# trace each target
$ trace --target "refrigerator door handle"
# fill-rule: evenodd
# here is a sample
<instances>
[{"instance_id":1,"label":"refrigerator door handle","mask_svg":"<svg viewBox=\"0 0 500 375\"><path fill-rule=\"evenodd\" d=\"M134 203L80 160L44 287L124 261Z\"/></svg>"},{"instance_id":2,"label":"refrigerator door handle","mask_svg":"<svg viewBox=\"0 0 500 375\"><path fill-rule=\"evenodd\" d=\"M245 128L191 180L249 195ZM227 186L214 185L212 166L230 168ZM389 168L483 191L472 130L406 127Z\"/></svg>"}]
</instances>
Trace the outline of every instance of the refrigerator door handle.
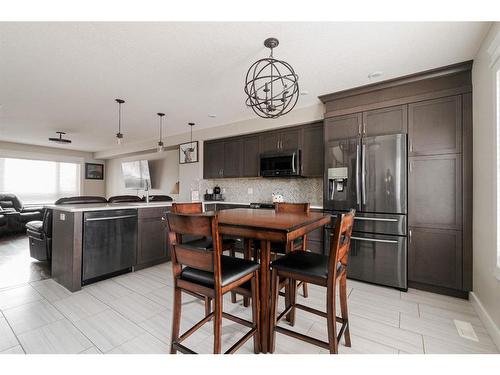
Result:
<instances>
[{"instance_id":1,"label":"refrigerator door handle","mask_svg":"<svg viewBox=\"0 0 500 375\"><path fill-rule=\"evenodd\" d=\"M361 203L361 198L360 200L361 195L360 186L360 180L359 182L360 176L360 147L359 142L356 146L356 202L358 206L359 207Z\"/></svg>"},{"instance_id":2,"label":"refrigerator door handle","mask_svg":"<svg viewBox=\"0 0 500 375\"><path fill-rule=\"evenodd\" d=\"M387 218L366 217L362 217L358 216L354 218L355 220L368 221L372 221L389 222L398 222L398 220L397 219Z\"/></svg>"},{"instance_id":3,"label":"refrigerator door handle","mask_svg":"<svg viewBox=\"0 0 500 375\"><path fill-rule=\"evenodd\" d=\"M362 204L365 205L366 203L366 170L365 172L366 164L366 146L363 142L362 146L362 150L361 155L362 153L361 164L361 181L362 189L361 193L362 197Z\"/></svg>"},{"instance_id":4,"label":"refrigerator door handle","mask_svg":"<svg viewBox=\"0 0 500 375\"><path fill-rule=\"evenodd\" d=\"M352 239L360 241L374 242L383 243L397 244L398 242L399 241L393 240L376 239L370 238L365 238L361 237L351 236L351 240Z\"/></svg>"}]
</instances>

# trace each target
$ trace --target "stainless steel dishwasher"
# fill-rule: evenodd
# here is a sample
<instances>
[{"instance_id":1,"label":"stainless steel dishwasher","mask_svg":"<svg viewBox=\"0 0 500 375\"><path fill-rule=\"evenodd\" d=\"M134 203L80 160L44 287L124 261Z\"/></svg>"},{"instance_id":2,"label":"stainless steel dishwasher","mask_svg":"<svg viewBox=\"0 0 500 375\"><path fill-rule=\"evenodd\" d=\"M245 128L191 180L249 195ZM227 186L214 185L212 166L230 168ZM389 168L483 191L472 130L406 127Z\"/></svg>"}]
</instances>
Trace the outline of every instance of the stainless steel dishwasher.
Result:
<instances>
[{"instance_id":1,"label":"stainless steel dishwasher","mask_svg":"<svg viewBox=\"0 0 500 375\"><path fill-rule=\"evenodd\" d=\"M137 235L137 209L123 209L121 210L109 210L90 212L84 212L82 268L82 284L87 284L104 276L131 269L135 265L136 259Z\"/></svg>"}]
</instances>

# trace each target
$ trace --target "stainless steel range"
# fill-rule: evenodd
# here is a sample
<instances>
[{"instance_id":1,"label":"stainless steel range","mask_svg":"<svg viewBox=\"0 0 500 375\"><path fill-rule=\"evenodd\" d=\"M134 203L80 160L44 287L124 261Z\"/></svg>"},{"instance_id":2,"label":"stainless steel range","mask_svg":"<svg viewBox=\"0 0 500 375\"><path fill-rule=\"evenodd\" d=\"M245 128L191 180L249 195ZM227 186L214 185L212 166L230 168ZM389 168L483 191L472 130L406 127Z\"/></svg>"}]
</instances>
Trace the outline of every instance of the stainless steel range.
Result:
<instances>
[{"instance_id":1,"label":"stainless steel range","mask_svg":"<svg viewBox=\"0 0 500 375\"><path fill-rule=\"evenodd\" d=\"M333 215L353 208L357 210L355 224L351 242L351 248L347 277L406 290L407 286L407 173L406 169L407 141L404 134L369 137L360 137L331 141L325 145L324 207ZM325 249L328 249L331 228L326 228Z\"/></svg>"}]
</instances>

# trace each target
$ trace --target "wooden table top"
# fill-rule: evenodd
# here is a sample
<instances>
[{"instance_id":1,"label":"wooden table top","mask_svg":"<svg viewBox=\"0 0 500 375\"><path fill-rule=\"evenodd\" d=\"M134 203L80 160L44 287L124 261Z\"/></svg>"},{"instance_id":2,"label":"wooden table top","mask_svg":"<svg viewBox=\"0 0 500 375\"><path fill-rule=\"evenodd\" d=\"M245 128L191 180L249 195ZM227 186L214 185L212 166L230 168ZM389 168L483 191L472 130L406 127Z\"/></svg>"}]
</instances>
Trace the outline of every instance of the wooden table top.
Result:
<instances>
[{"instance_id":1,"label":"wooden table top","mask_svg":"<svg viewBox=\"0 0 500 375\"><path fill-rule=\"evenodd\" d=\"M287 232L291 232L309 224L321 221L325 224L331 220L331 215L318 212L310 212L309 214L289 213L277 213L273 210L269 209L255 209L240 208L219 211L218 216L219 225L226 225L253 228L260 228L268 230Z\"/></svg>"}]
</instances>

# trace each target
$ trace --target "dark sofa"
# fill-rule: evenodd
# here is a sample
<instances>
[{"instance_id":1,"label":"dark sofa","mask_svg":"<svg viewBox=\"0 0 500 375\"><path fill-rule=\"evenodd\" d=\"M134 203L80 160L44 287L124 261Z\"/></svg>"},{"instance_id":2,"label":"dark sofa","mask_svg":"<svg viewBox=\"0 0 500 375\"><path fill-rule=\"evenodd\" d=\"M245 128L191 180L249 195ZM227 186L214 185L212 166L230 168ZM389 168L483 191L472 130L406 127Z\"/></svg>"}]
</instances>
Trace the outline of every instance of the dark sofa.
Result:
<instances>
[{"instance_id":1,"label":"dark sofa","mask_svg":"<svg viewBox=\"0 0 500 375\"><path fill-rule=\"evenodd\" d=\"M43 207L25 207L15 194L5 193L0 193L0 215L4 217L0 219L0 234L20 233L24 232L27 223L34 220L42 220L44 210Z\"/></svg>"}]
</instances>

